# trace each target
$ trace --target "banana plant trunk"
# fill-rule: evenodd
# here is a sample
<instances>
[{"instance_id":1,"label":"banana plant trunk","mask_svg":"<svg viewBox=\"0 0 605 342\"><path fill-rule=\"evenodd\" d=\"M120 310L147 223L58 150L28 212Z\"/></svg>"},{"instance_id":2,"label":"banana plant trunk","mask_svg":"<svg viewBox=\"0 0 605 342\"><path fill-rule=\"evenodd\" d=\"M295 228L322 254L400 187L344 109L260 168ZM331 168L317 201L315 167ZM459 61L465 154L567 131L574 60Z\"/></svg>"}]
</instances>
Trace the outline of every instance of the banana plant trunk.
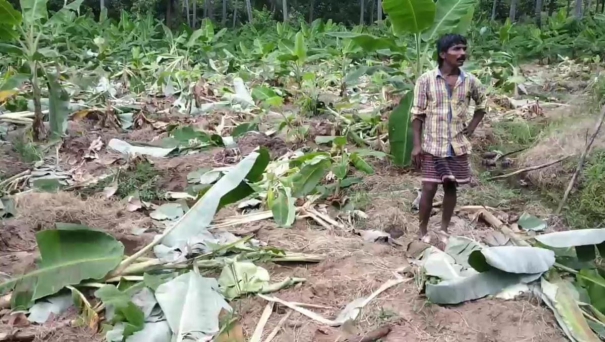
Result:
<instances>
[{"instance_id":1,"label":"banana plant trunk","mask_svg":"<svg viewBox=\"0 0 605 342\"><path fill-rule=\"evenodd\" d=\"M31 64L33 73L32 78L32 87L34 108L34 112L33 133L33 137L34 141L42 141L45 137L45 128L43 122L43 117L41 101L41 93L39 83L39 79L37 75L37 64L35 61Z\"/></svg>"},{"instance_id":2,"label":"banana plant trunk","mask_svg":"<svg viewBox=\"0 0 605 342\"><path fill-rule=\"evenodd\" d=\"M282 4L283 20L284 23L287 23L288 19L288 11L287 0L282 0Z\"/></svg>"}]
</instances>

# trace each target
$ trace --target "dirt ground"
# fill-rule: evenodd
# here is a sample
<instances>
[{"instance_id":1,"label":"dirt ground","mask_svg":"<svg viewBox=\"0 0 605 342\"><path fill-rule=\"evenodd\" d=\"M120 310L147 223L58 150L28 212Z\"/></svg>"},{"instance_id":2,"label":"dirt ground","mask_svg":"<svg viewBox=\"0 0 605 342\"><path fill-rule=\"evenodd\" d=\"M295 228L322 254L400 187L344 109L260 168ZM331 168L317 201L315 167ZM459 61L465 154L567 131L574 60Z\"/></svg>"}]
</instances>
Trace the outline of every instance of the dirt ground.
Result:
<instances>
[{"instance_id":1,"label":"dirt ground","mask_svg":"<svg viewBox=\"0 0 605 342\"><path fill-rule=\"evenodd\" d=\"M360 335L381 326L390 325L393 331L382 341L388 342L443 341L564 341L551 312L535 301L524 299L513 301L486 299L453 307L443 307L431 304L421 297L413 281L395 286L381 294L364 309L356 325L346 330ZM372 293L386 281L393 278L395 270L407 265L405 248L377 243L364 242L359 236L343 231L328 231L310 221L299 220L292 229L279 229L270 221L255 223L263 226L257 237L269 245L295 252L301 252L322 255L326 260L316 265L288 265L266 264L273 281L279 281L289 276L307 278L306 282L294 288L280 291L274 295L285 300L326 306L332 309L314 309L317 313L331 319L352 300ZM32 267L35 256L35 232L41 229L52 229L54 222L81 223L110 232L123 242L131 253L150 241L151 234L136 236L131 233L134 227L152 227L151 220L144 214L125 211L123 202L96 197L84 201L71 193L44 194L28 193L18 196L16 217L3 222L0 231L0 266L4 272L14 275ZM414 174L402 174L390 168L377 168L378 174L368 177L359 189L370 200L365 209L370 218L360 224L360 228L387 230L397 226L405 233L401 241L417 233L416 217L408 211L415 196L414 188L420 184ZM337 341L343 330L323 326L295 312L273 341L288 342ZM267 302L255 296L237 301L231 304L241 318L241 324L246 336L250 337ZM83 338L103 340L101 334L94 336L83 328L63 328L59 329L46 328L38 331L37 341L79 341ZM452 234L475 236L487 228L462 217L453 220ZM189 170L203 165L188 162L188 158L175 158L167 161L172 169ZM286 313L283 309L273 313L265 329L266 335ZM439 220L436 215L432 226Z\"/></svg>"},{"instance_id":2,"label":"dirt ground","mask_svg":"<svg viewBox=\"0 0 605 342\"><path fill-rule=\"evenodd\" d=\"M551 311L533 299L521 299L510 301L483 299L457 306L439 306L428 303L419 292L412 280L384 292L364 308L356 324L345 329L329 328L297 313L292 314L273 342L325 342L344 341L345 333L362 334L388 324L393 330L382 342L451 341L503 342L540 341L548 342L565 341ZM364 242L360 237L349 232L328 230L307 220L298 220L291 229L280 229L271 220L254 223L262 226L256 237L270 245L290 251L322 255L326 259L318 264L291 265L265 264L274 282L289 277L305 278L306 282L295 287L277 292L275 296L285 300L327 306L331 309L312 309L322 316L332 319L351 301L370 294L394 276L395 271L407 265L406 247ZM146 213L127 211L125 202L98 196L82 198L72 192L46 193L29 192L17 196L15 217L0 222L0 276L18 274L32 268L36 257L35 232L53 228L56 222L79 223L109 232L125 244L127 253L133 253L151 240L157 229ZM397 241L405 242L415 237L418 229L417 218L409 209L420 184L418 174L401 172L384 162L375 162L376 174L364 178L364 182L353 188L349 200L353 201L368 215L368 219L357 223L356 229L374 229L404 233ZM153 159L153 164L161 173L160 187L167 191L182 191L187 185L187 174L198 169L225 165L226 151L218 150L166 159ZM91 143L100 136L105 144L113 137L131 141L151 142L158 134L148 127L126 135L72 128L61 152L61 160L65 168L79 164ZM43 327L24 327L23 332L36 333L35 342L102 341L104 335L64 324L77 316L73 312L71 317L63 317L48 323ZM251 336L267 303L258 297L250 297L230 303L240 318L241 325L247 338ZM244 156L259 145L268 146L274 158L288 150L288 146L277 138L250 135L244 137L241 152ZM479 239L490 231L486 226L462 215L453 219L451 233ZM113 167L118 156L103 151L98 158L80 165L81 172L99 176ZM1 158L0 175L11 175L27 169L6 145L0 145ZM266 327L264 337L271 331L286 313L282 307L272 314ZM6 311L0 311L0 331L9 329ZM461 188L461 198L472 202L472 197L465 197L471 188ZM431 220L431 230L440 221L438 213ZM226 208L217 218L234 212ZM480 139L489 139L487 130ZM135 234L142 229L146 229L144 234Z\"/></svg>"}]
</instances>

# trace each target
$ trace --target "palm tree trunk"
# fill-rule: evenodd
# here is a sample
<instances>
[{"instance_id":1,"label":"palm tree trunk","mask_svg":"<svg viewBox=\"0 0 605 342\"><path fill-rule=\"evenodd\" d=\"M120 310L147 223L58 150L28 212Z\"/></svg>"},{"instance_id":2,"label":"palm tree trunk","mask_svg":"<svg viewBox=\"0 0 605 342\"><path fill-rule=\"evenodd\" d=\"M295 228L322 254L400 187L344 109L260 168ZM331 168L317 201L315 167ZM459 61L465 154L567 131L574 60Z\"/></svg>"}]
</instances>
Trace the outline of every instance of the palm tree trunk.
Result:
<instances>
[{"instance_id":1,"label":"palm tree trunk","mask_svg":"<svg viewBox=\"0 0 605 342\"><path fill-rule=\"evenodd\" d=\"M283 21L285 24L288 20L288 11L287 0L282 0L282 7Z\"/></svg>"},{"instance_id":2,"label":"palm tree trunk","mask_svg":"<svg viewBox=\"0 0 605 342\"><path fill-rule=\"evenodd\" d=\"M227 21L227 0L223 0L222 5L222 23L223 27L226 27Z\"/></svg>"},{"instance_id":3,"label":"palm tree trunk","mask_svg":"<svg viewBox=\"0 0 605 342\"><path fill-rule=\"evenodd\" d=\"M371 1L370 14L370 21L369 23L370 25L374 23L375 0L369 0Z\"/></svg>"},{"instance_id":4,"label":"palm tree trunk","mask_svg":"<svg viewBox=\"0 0 605 342\"><path fill-rule=\"evenodd\" d=\"M310 0L309 7L309 23L313 22L314 18L314 12L315 0Z\"/></svg>"},{"instance_id":5,"label":"palm tree trunk","mask_svg":"<svg viewBox=\"0 0 605 342\"><path fill-rule=\"evenodd\" d=\"M383 17L382 0L377 0L377 21L380 23L382 23Z\"/></svg>"},{"instance_id":6,"label":"palm tree trunk","mask_svg":"<svg viewBox=\"0 0 605 342\"><path fill-rule=\"evenodd\" d=\"M583 16L583 1L581 0L576 0L575 7L575 15L576 19L581 19Z\"/></svg>"}]
</instances>

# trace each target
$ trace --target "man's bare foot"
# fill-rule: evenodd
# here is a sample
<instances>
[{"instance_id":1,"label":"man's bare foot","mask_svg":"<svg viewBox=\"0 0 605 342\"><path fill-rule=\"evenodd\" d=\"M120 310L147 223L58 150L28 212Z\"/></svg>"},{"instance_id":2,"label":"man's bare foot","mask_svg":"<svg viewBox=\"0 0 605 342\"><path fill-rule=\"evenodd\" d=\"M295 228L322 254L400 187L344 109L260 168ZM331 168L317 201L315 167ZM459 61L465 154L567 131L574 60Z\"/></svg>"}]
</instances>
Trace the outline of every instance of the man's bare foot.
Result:
<instances>
[{"instance_id":1,"label":"man's bare foot","mask_svg":"<svg viewBox=\"0 0 605 342\"><path fill-rule=\"evenodd\" d=\"M429 244L431 239L430 236L427 231L424 231L424 233L421 229L418 233L418 240L420 240L422 242Z\"/></svg>"}]
</instances>

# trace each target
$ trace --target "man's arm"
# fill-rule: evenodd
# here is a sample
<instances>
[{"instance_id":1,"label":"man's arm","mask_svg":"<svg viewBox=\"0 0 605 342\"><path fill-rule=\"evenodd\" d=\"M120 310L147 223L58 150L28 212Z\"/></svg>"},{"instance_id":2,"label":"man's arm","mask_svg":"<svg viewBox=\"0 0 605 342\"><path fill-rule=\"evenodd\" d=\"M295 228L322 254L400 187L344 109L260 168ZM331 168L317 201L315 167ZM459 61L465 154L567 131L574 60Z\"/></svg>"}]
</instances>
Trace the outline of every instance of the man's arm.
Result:
<instances>
[{"instance_id":1,"label":"man's arm","mask_svg":"<svg viewBox=\"0 0 605 342\"><path fill-rule=\"evenodd\" d=\"M422 75L417 81L415 85L413 102L410 113L412 122L413 134L413 141L412 160L416 168L420 168L422 153L422 136L423 124L426 117L427 100L426 81Z\"/></svg>"},{"instance_id":2,"label":"man's arm","mask_svg":"<svg viewBox=\"0 0 605 342\"><path fill-rule=\"evenodd\" d=\"M471 97L475 103L475 109L474 114L467 128L465 133L469 136L473 134L477 127L484 117L486 113L486 105L487 99L484 88L480 81L475 77L473 77L471 85Z\"/></svg>"}]
</instances>

